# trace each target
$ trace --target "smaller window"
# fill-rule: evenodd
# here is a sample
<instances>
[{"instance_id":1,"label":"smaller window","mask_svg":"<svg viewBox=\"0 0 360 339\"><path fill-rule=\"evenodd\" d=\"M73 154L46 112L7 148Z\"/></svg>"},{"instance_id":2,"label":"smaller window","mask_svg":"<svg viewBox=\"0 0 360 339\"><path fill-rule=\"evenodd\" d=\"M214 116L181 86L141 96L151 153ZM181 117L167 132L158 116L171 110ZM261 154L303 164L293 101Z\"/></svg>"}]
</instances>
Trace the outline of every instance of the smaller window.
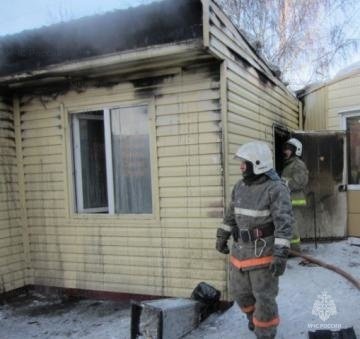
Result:
<instances>
[{"instance_id":1,"label":"smaller window","mask_svg":"<svg viewBox=\"0 0 360 339\"><path fill-rule=\"evenodd\" d=\"M104 124L103 111L75 115L73 121L74 146L75 164L76 189L77 205L78 212L82 213L107 212L108 208L106 173L105 142L104 135Z\"/></svg>"},{"instance_id":2,"label":"smaller window","mask_svg":"<svg viewBox=\"0 0 360 339\"><path fill-rule=\"evenodd\" d=\"M360 114L359 116L349 117L346 119L347 127L348 149L348 184L359 185L360 183Z\"/></svg>"}]
</instances>

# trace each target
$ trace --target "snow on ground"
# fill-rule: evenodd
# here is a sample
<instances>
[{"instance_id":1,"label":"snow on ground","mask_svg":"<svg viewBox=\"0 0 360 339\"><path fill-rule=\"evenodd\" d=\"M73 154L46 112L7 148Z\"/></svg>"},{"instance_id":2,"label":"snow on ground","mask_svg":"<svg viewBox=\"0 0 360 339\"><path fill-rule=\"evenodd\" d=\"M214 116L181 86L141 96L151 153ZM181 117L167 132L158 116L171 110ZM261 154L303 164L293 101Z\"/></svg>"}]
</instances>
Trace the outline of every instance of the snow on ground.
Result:
<instances>
[{"instance_id":1,"label":"snow on ground","mask_svg":"<svg viewBox=\"0 0 360 339\"><path fill-rule=\"evenodd\" d=\"M83 300L75 298L46 297L32 292L30 296L24 294L16 298L12 301L4 305L0 305L0 339L22 339L37 338L42 339L49 338L68 338L79 339L83 338L96 339L121 339L130 338L130 302L101 301L93 300Z\"/></svg>"},{"instance_id":2,"label":"snow on ground","mask_svg":"<svg viewBox=\"0 0 360 339\"><path fill-rule=\"evenodd\" d=\"M130 337L130 302L103 301L72 299L62 299L56 296L48 297L36 294L30 296L22 295L0 306L0 339L55 338L125 339ZM280 281L280 291L278 301L281 320L277 338L281 339L306 338L310 326L316 327L324 326L333 327L342 326L342 328L353 326L356 334L360 339L360 292L349 282L334 272L315 266L300 266L301 259L293 258L288 261L287 269ZM250 339L255 338L254 334L247 330L247 322L236 304L223 314L213 314L185 339L227 339L238 338ZM316 250L313 245L304 245L304 252L328 263L336 265L360 279L360 247L350 245L355 243L360 244L359 239L350 238L343 241L319 245ZM312 314L314 303L319 300L319 296L325 292L328 298L327 304L336 314L331 315L324 321L317 315Z\"/></svg>"},{"instance_id":3,"label":"snow on ground","mask_svg":"<svg viewBox=\"0 0 360 339\"><path fill-rule=\"evenodd\" d=\"M281 277L279 295L277 299L281 321L278 331L277 339L308 338L308 331L324 328L336 330L338 325L344 328L353 326L356 334L360 339L360 292L352 284L336 273L317 266L303 266L298 264L303 260L295 257L288 260L286 273ZM196 339L203 338L210 339L255 338L254 334L248 331L246 318L236 304L225 313L220 316L212 315L185 339ZM303 245L303 253L315 257L329 264L335 265L351 274L360 280L360 247L350 245L355 243L360 244L359 239L349 238L348 240L325 244L319 244L316 250L313 245ZM316 315L312 315L312 309L319 295L326 292L329 297L327 305L333 305L331 299L334 303L336 308L336 314L323 321Z\"/></svg>"}]
</instances>

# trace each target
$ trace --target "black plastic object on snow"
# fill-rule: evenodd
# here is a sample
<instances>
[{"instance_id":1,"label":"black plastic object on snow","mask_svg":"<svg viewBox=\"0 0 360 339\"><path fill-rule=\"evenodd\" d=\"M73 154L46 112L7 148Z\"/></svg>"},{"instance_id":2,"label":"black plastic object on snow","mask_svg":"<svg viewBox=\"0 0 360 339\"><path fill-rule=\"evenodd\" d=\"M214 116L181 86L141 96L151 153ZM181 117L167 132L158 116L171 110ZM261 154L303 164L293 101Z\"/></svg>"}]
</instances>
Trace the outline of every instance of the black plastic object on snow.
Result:
<instances>
[{"instance_id":1,"label":"black plastic object on snow","mask_svg":"<svg viewBox=\"0 0 360 339\"><path fill-rule=\"evenodd\" d=\"M356 336L353 327L351 327L346 329L342 329L338 331L324 330L318 330L314 332L309 332L309 339L356 339Z\"/></svg>"},{"instance_id":2,"label":"black plastic object on snow","mask_svg":"<svg viewBox=\"0 0 360 339\"><path fill-rule=\"evenodd\" d=\"M191 299L195 300L199 302L203 305L201 312L201 321L208 317L210 314L215 312L219 310L220 305L219 301L220 301L221 292L212 286L204 282L201 282L196 286L191 295Z\"/></svg>"}]
</instances>

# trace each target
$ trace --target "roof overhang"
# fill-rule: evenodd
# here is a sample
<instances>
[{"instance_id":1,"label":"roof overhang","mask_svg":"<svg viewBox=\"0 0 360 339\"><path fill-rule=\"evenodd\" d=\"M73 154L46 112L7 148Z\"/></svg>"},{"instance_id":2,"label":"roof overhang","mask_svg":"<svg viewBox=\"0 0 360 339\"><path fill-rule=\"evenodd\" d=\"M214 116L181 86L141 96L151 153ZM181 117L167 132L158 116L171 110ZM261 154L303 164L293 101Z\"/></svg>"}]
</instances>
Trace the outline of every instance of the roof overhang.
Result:
<instances>
[{"instance_id":1,"label":"roof overhang","mask_svg":"<svg viewBox=\"0 0 360 339\"><path fill-rule=\"evenodd\" d=\"M73 77L78 77L95 78L138 71L139 72L161 67L178 65L182 61L189 61L195 59L202 59L211 58L210 54L205 50L201 39L197 39L180 42L143 48L85 59L48 66L42 69L0 77L0 86L11 88L17 88L30 85L32 83L45 83L60 82Z\"/></svg>"}]
</instances>

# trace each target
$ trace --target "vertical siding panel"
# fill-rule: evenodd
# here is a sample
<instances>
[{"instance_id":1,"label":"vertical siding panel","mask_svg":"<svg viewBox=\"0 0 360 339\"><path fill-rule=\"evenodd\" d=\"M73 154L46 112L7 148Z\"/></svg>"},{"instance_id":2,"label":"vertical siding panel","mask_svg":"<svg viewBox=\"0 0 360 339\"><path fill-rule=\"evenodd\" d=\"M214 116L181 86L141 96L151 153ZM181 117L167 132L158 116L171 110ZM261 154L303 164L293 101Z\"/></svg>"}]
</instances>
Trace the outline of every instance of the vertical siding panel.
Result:
<instances>
[{"instance_id":1,"label":"vertical siding panel","mask_svg":"<svg viewBox=\"0 0 360 339\"><path fill-rule=\"evenodd\" d=\"M340 112L351 111L360 111L360 101L359 97L360 89L360 73L358 70L358 73L346 78L336 81L336 80L328 85L328 125L331 130L341 129L341 118L339 114Z\"/></svg>"},{"instance_id":2,"label":"vertical siding panel","mask_svg":"<svg viewBox=\"0 0 360 339\"><path fill-rule=\"evenodd\" d=\"M205 74L195 68L181 73L181 81L184 92L176 96L175 102L173 97L164 95L156 99L156 110L159 112L157 130L159 163L160 207L163 255L165 262L163 273L164 295L171 295L189 296L190 291L200 280L206 280L223 290L225 286L225 266L222 258L215 253L214 246L215 230L222 217L223 207L223 187L221 165L221 112L219 82L220 65L216 64L214 71L209 68ZM209 83L208 87L197 91L186 90L190 78L195 83ZM168 116L168 123L164 129L163 125L167 107L171 108L168 114L176 113L175 117ZM172 252L177 252L175 260L166 265L166 256ZM184 279L173 279L174 275L182 278ZM209 195L212 190L213 194Z\"/></svg>"},{"instance_id":3,"label":"vertical siding panel","mask_svg":"<svg viewBox=\"0 0 360 339\"><path fill-rule=\"evenodd\" d=\"M328 100L329 110L328 119L329 129L342 129L341 116L339 113L349 111L360 113L360 71L359 69L349 76L334 82L328 85ZM360 192L355 190L353 191L348 191L347 195L348 209L348 227L347 231L349 235L356 236L360 236L360 229L359 224L360 216L360 212L359 208L354 208L360 200Z\"/></svg>"},{"instance_id":4,"label":"vertical siding panel","mask_svg":"<svg viewBox=\"0 0 360 339\"><path fill-rule=\"evenodd\" d=\"M306 95L303 100L304 104L304 111L305 121L304 130L324 130L328 128L328 109L327 111L328 103L328 98L327 94L329 89L325 86L324 86Z\"/></svg>"},{"instance_id":5,"label":"vertical siding panel","mask_svg":"<svg viewBox=\"0 0 360 339\"><path fill-rule=\"evenodd\" d=\"M19 169L17 165L17 147L13 108L11 100L0 97L0 195L0 246L1 250L0 261L0 293L21 287L30 281L26 280L25 271L25 262L22 232L21 203L21 199L19 191L19 182L18 177Z\"/></svg>"},{"instance_id":6,"label":"vertical siding panel","mask_svg":"<svg viewBox=\"0 0 360 339\"><path fill-rule=\"evenodd\" d=\"M222 161L224 181L223 188L223 195L222 199L224 207L224 210L227 205L228 201L231 194L231 189L227 183L227 177L228 179L230 174L229 170L228 161L230 158L229 125L228 120L229 116L228 111L228 88L227 84L228 80L228 64L227 60L224 60L221 65L220 74L220 86L222 122L223 129L222 138L223 145L222 150ZM230 279L229 260L228 256L224 256L223 259L224 270L226 273L225 282L225 286L222 292L223 297L226 299L230 298L228 287Z\"/></svg>"}]
</instances>

